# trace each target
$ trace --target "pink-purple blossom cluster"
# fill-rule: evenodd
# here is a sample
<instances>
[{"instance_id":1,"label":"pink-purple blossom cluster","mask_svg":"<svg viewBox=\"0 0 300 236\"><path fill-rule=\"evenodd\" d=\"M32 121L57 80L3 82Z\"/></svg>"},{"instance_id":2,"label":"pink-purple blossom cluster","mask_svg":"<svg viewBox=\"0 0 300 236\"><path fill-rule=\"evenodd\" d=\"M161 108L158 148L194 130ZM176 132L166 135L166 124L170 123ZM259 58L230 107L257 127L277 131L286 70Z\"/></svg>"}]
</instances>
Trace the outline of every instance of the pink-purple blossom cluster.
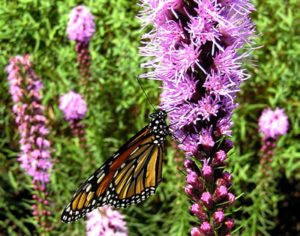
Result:
<instances>
[{"instance_id":1,"label":"pink-purple blossom cluster","mask_svg":"<svg viewBox=\"0 0 300 236\"><path fill-rule=\"evenodd\" d=\"M226 1L208 0L141 0L142 9L140 19L144 28L152 24L152 31L143 35L142 40L144 46L140 49L140 54L149 58L147 62L141 65L145 68L153 68L153 70L141 76L143 78L148 78L162 81L163 92L161 94L161 109L168 111L168 115L174 135L181 143L178 147L184 150L187 156L194 156L197 161L186 159L185 166L188 174L187 179L186 193L195 202L191 210L201 221L200 227L196 227L191 231L192 235L224 235L230 233L234 225L233 220L226 217L224 212L227 207L233 203L235 196L228 191L231 184L231 175L223 170L228 151L234 146L229 140L221 139L231 134L232 118L233 110L238 106L235 102L236 93L240 90L241 83L250 77L242 67L241 61L248 56L250 51L255 29L248 15L254 10L254 6L247 0L230 0ZM245 50L243 54L237 52L241 49Z\"/></svg>"},{"instance_id":2,"label":"pink-purple blossom cluster","mask_svg":"<svg viewBox=\"0 0 300 236\"><path fill-rule=\"evenodd\" d=\"M87 140L85 135L86 133L85 129L85 125L82 121L82 120L85 116L87 111L87 105L81 94L71 91L59 97L59 106L60 110L64 113L65 119L69 121L73 135L79 139L80 146L85 150L87 156L88 155L89 155L88 151L87 151L89 147L87 144Z\"/></svg>"},{"instance_id":3,"label":"pink-purple blossom cluster","mask_svg":"<svg viewBox=\"0 0 300 236\"><path fill-rule=\"evenodd\" d=\"M118 212L119 211L114 210L109 206L106 206L99 208L90 213L87 214L88 219L86 222L86 235L89 236L124 236L128 235L127 232L126 222L124 220L125 217Z\"/></svg>"},{"instance_id":4,"label":"pink-purple blossom cluster","mask_svg":"<svg viewBox=\"0 0 300 236\"><path fill-rule=\"evenodd\" d=\"M205 146L209 149L214 146L215 140L224 135L230 135L232 123L231 118L233 109L238 105L233 103L237 92L240 88L240 84L249 77L241 67L241 59L246 57L248 53L240 55L236 52L246 44L250 45L253 37L254 29L253 25L250 21L249 15L254 8L247 0L231 1L201 0L189 1L189 5L184 0L166 0L148 1L144 0L141 5L145 8L140 17L144 27L153 23L153 30L142 37L144 45L141 49L141 55L150 57L149 61L142 65L146 68L153 68L155 69L141 76L163 81L163 87L161 108L169 112L169 117L175 136L184 141L180 148L184 150L188 156L192 155L201 156L199 146Z\"/></svg>"},{"instance_id":5,"label":"pink-purple blossom cluster","mask_svg":"<svg viewBox=\"0 0 300 236\"><path fill-rule=\"evenodd\" d=\"M270 108L266 108L262 113L259 119L259 132L263 134L266 138L269 138L276 139L278 135L283 135L287 133L289 125L288 121L288 117L284 114L284 109L276 108L274 111Z\"/></svg>"},{"instance_id":6,"label":"pink-purple blossom cluster","mask_svg":"<svg viewBox=\"0 0 300 236\"><path fill-rule=\"evenodd\" d=\"M20 145L21 153L18 159L21 163L21 167L31 176L32 176L34 181L39 181L43 184L50 181L50 175L49 171L53 165L50 156L50 142L45 136L50 132L46 127L47 120L43 113L44 108L41 104L40 97L40 91L42 87L42 81L38 78L36 76L32 68L33 64L30 60L29 54L24 56L18 56L10 58L10 63L6 68L10 85L10 93L15 104L13 106L13 111L16 116L15 120L18 126L18 130L21 138L20 141Z\"/></svg>"},{"instance_id":7,"label":"pink-purple blossom cluster","mask_svg":"<svg viewBox=\"0 0 300 236\"><path fill-rule=\"evenodd\" d=\"M53 165L50 156L50 142L46 137L49 131L46 127L47 119L43 114L44 108L41 104L41 98L40 91L42 87L42 80L36 76L33 68L33 64L30 60L29 54L24 56L18 56L10 58L10 62L6 69L8 73L8 78L10 86L10 92L14 103L13 107L13 111L16 116L15 121L18 126L18 130L21 138L20 143L21 154L19 156L18 160L21 164L21 166L27 173L29 175L33 177L33 195L32 197L34 202L32 206L33 210L33 215L38 224L39 232L49 232L53 227L47 218L51 213L49 209L48 194L46 190L46 183L50 181L50 171Z\"/></svg>"},{"instance_id":8,"label":"pink-purple blossom cluster","mask_svg":"<svg viewBox=\"0 0 300 236\"><path fill-rule=\"evenodd\" d=\"M61 111L63 111L66 120L70 121L77 120L81 120L84 118L87 111L87 105L81 94L71 91L59 97L59 107Z\"/></svg>"},{"instance_id":9,"label":"pink-purple blossom cluster","mask_svg":"<svg viewBox=\"0 0 300 236\"><path fill-rule=\"evenodd\" d=\"M86 84L91 74L90 70L91 58L89 49L89 45L90 39L93 35L95 31L94 17L86 6L77 6L72 9L69 15L69 20L67 28L68 35L69 39L76 41L76 45L75 49L78 54L77 61L79 65L79 72L82 77L81 80L82 84Z\"/></svg>"},{"instance_id":10,"label":"pink-purple blossom cluster","mask_svg":"<svg viewBox=\"0 0 300 236\"><path fill-rule=\"evenodd\" d=\"M94 17L86 6L75 6L69 14L69 21L67 27L68 38L75 41L88 42L89 40L93 35L95 31L95 28Z\"/></svg>"}]
</instances>

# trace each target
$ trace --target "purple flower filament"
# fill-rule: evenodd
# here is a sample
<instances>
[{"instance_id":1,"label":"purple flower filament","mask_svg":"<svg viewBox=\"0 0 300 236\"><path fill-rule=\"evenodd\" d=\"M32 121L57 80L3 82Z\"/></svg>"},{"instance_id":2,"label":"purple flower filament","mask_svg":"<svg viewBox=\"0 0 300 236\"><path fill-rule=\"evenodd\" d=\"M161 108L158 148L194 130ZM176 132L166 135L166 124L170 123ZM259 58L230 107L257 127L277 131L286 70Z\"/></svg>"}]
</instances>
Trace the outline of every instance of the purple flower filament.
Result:
<instances>
[{"instance_id":1,"label":"purple flower filament","mask_svg":"<svg viewBox=\"0 0 300 236\"><path fill-rule=\"evenodd\" d=\"M185 165L188 175L185 191L195 203L202 205L201 212L197 213L194 206L192 212L199 218L201 225L191 231L192 235L200 232L204 235L210 235L214 233L229 233L233 227L233 220L221 216L225 209L234 202L234 197L227 188L231 186L231 181L227 181L229 173L218 167L224 166L227 155L233 144L229 140L221 139L231 134L232 118L233 110L238 106L234 102L241 83L249 77L241 67L241 60L248 56L249 51L239 55L237 49L245 49L244 45L251 46L255 30L253 25L250 21L249 15L255 8L246 0L230 0L226 1L206 0L185 1L181 0L142 0L141 5L143 9L140 16L143 27L153 25L153 30L142 37L143 46L139 54L150 58L148 62L142 64L143 68L153 68L153 70L141 76L143 78L162 80L161 108L169 112L168 116L175 136L183 142L178 147L186 152L186 156L194 156L195 160L187 159ZM204 221L203 210L216 218L209 221ZM229 228L225 222L231 222ZM216 204L220 205L217 210ZM198 166L202 166L199 170Z\"/></svg>"},{"instance_id":2,"label":"purple flower filament","mask_svg":"<svg viewBox=\"0 0 300 236\"><path fill-rule=\"evenodd\" d=\"M10 58L10 63L6 68L10 85L10 92L14 103L13 111L16 116L15 121L18 126L18 130L21 138L20 143L21 154L19 156L18 160L21 164L21 167L25 170L27 174L33 178L32 182L34 186L33 193L34 204L32 205L34 218L38 222L39 232L48 231L52 230L51 222L47 221L47 216L51 215L49 208L49 203L47 199L48 194L46 190L46 183L50 182L50 173L49 171L53 166L50 156L50 142L46 137L49 132L46 126L47 120L43 113L44 108L41 103L40 91L42 87L42 81L38 78L36 76L33 70L33 64L30 60L29 54L24 56L18 56Z\"/></svg>"}]
</instances>

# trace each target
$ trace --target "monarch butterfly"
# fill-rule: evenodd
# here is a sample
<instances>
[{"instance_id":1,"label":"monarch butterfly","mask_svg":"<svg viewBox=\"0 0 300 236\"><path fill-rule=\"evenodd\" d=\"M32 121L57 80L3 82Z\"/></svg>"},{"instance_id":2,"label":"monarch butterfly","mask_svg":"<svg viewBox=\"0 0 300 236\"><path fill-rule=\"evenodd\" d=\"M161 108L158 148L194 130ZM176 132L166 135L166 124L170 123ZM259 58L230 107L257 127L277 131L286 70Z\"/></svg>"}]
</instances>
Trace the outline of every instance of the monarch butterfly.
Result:
<instances>
[{"instance_id":1,"label":"monarch butterfly","mask_svg":"<svg viewBox=\"0 0 300 236\"><path fill-rule=\"evenodd\" d=\"M170 134L169 127L166 123L167 113L161 109L150 115L152 118L148 125L141 130L124 144L121 148L88 178L78 189L73 196L71 200L65 208L61 217L61 220L66 223L78 220L94 209L105 205L109 205L118 208L120 207L125 208L133 204L137 204L147 199L152 194L154 194L157 187L161 180L162 174L162 163L164 147L166 136Z\"/></svg>"}]
</instances>

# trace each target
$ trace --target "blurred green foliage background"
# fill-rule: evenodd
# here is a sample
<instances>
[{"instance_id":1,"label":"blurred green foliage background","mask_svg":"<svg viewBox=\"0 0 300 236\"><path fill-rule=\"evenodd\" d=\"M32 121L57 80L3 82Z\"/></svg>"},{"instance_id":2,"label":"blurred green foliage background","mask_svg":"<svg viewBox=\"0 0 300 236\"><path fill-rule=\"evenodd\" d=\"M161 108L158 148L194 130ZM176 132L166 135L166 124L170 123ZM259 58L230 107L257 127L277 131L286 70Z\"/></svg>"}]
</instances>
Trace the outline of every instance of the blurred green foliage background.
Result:
<instances>
[{"instance_id":1,"label":"blurred green foliage background","mask_svg":"<svg viewBox=\"0 0 300 236\"><path fill-rule=\"evenodd\" d=\"M51 209L54 214L52 220L55 227L51 234L56 235L82 235L86 232L84 219L71 224L61 224L60 219L61 211L69 200L77 186L127 140L149 121L148 116L153 111L146 99L135 78L144 72L140 65L144 59L138 56L139 41L143 32L136 16L140 9L136 1L122 0L59 1L49 0L29 0L7 1L0 0L0 79L0 235L34 235L36 225L32 217L31 180L21 168L17 160L19 152L18 135L11 108L12 104L5 68L11 56L29 54L35 63L35 72L43 81L43 104L46 108L45 114L49 120L48 127L51 131L49 138L52 142L54 166L49 186ZM233 217L240 228L235 235L295 235L300 232L300 225L296 218L295 204L299 204L293 197L300 193L299 181L300 157L300 101L300 78L299 73L300 51L300 3L296 0L254 0L257 11L251 16L257 27L257 46L264 45L252 54L253 62L245 60L245 65L252 78L244 83L238 99L240 105L235 113L232 139L236 145L228 162L228 169L234 174L233 187L236 194L244 193L243 197L238 199L233 208ZM189 213L189 203L184 192L185 177L177 170L182 168L182 154L179 155L179 161L175 162L174 158L178 151L169 145L165 156L163 174L164 178L155 195L140 206L134 206L124 210L130 235L187 235L195 220ZM92 76L90 84L95 90L90 96L84 95L88 102L88 112L85 120L90 156L86 156L79 146L77 139L72 136L69 125L58 108L58 96L71 90L83 93L83 89L79 84L80 76L77 70L75 44L68 39L66 33L68 14L73 7L82 4L88 6L95 17L96 31L91 40ZM290 126L289 134L280 138L272 167L272 180L261 198L254 188L260 180L257 174L260 157L261 137L258 133L257 122L262 110L268 106L284 108L289 118ZM153 104L159 104L159 82L141 80L144 87ZM289 207L283 207L286 201Z\"/></svg>"}]
</instances>

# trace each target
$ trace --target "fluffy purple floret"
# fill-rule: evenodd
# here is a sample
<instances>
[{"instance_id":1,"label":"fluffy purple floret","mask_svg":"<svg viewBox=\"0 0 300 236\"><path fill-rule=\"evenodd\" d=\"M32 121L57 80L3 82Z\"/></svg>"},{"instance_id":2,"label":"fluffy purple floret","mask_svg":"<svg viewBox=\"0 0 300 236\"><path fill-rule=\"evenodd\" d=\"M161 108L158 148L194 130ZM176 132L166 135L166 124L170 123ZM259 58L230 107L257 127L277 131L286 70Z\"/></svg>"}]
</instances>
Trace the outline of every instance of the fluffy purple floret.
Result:
<instances>
[{"instance_id":1,"label":"fluffy purple floret","mask_svg":"<svg viewBox=\"0 0 300 236\"><path fill-rule=\"evenodd\" d=\"M70 121L75 120L80 120L84 118L87 111L87 105L85 101L81 95L75 92L71 91L59 97L59 107L63 112L66 119Z\"/></svg>"},{"instance_id":2,"label":"fluffy purple floret","mask_svg":"<svg viewBox=\"0 0 300 236\"><path fill-rule=\"evenodd\" d=\"M75 6L71 11L69 15L69 21L67 27L67 31L69 39L76 41L88 42L89 40L93 35L95 31L95 28L94 17L86 6Z\"/></svg>"},{"instance_id":3,"label":"fluffy purple floret","mask_svg":"<svg viewBox=\"0 0 300 236\"><path fill-rule=\"evenodd\" d=\"M267 138L274 138L274 139L279 135L283 135L287 133L289 125L288 118L284 112L284 109L276 108L274 112L271 108L266 108L262 113L259 119L259 132L263 134Z\"/></svg>"}]
</instances>

